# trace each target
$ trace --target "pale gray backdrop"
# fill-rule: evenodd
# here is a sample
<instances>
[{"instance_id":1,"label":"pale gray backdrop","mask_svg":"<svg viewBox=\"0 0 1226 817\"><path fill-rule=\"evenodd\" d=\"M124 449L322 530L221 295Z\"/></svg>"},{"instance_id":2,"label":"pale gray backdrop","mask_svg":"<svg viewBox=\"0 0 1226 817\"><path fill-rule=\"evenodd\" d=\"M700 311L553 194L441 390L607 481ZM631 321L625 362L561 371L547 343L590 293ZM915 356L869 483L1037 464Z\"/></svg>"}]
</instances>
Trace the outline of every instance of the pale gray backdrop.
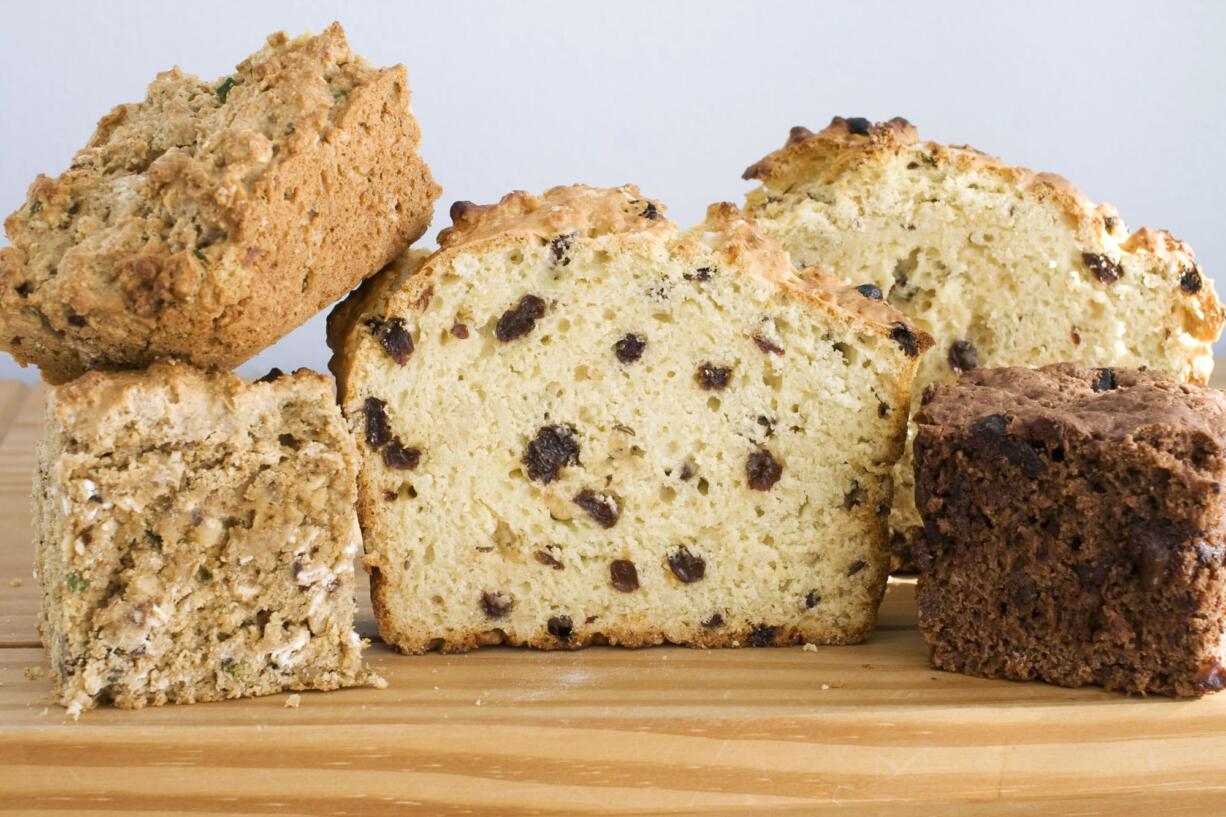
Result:
<instances>
[{"instance_id":1,"label":"pale gray backdrop","mask_svg":"<svg viewBox=\"0 0 1226 817\"><path fill-rule=\"evenodd\" d=\"M1167 228L1194 246L1206 271L1224 276L1218 292L1226 296L1226 143L1226 3L1204 2L739 2L253 2L6 2L0 10L0 212L13 210L36 172L59 173L114 103L139 100L153 74L174 64L210 79L225 74L273 31L319 30L335 18L344 24L354 49L379 64L406 63L423 137L423 152L445 191L427 241L446 225L447 206L456 198L490 202L513 188L535 191L571 181L610 186L632 181L669 204L671 217L684 225L699 219L709 201L740 199L749 186L738 178L744 167L781 143L790 125L823 126L832 115L910 118L925 137L973 145L1024 166L1066 174L1094 200L1115 203L1129 225ZM322 369L326 359L321 315L239 370L246 374L304 365ZM0 354L0 376L35 377Z\"/></svg>"}]
</instances>

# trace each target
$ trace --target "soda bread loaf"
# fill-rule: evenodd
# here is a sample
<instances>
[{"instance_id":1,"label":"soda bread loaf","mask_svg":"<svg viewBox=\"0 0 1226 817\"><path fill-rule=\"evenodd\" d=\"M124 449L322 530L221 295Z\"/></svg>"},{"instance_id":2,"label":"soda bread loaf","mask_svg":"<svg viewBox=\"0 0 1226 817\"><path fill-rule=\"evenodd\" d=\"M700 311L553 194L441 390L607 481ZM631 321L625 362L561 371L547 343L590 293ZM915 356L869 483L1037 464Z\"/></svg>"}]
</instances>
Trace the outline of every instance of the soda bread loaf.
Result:
<instances>
[{"instance_id":1,"label":"soda bread loaf","mask_svg":"<svg viewBox=\"0 0 1226 817\"><path fill-rule=\"evenodd\" d=\"M965 374L957 385L932 386L916 415L916 496L926 532L917 545L919 624L937 667L976 675L1182 696L1197 696L1226 687L1223 642L1226 607L1226 521L1221 486L1226 479L1226 392L1179 382L1165 373L1061 364L1038 369L981 370Z\"/></svg>"},{"instance_id":2,"label":"soda bread loaf","mask_svg":"<svg viewBox=\"0 0 1226 817\"><path fill-rule=\"evenodd\" d=\"M713 205L704 223L683 234L633 187L602 189L555 188L539 197L516 191L491 207L458 202L435 255L408 254L352 295L330 317L329 335L342 403L362 456L359 499L374 606L383 638L405 652L462 650L500 642L561 650L591 643L720 646L855 642L870 633L888 570L886 529L891 467L901 452L913 371L930 341L892 308L826 276L797 277L785 253L748 223L733 205Z\"/></svg>"},{"instance_id":3,"label":"soda bread loaf","mask_svg":"<svg viewBox=\"0 0 1226 817\"><path fill-rule=\"evenodd\" d=\"M1102 366L1145 366L1169 372L1181 381L1205 383L1212 367L1211 346L1222 328L1223 309L1189 248L1165 232L1143 229L1131 234L1112 207L1094 204L1062 178L1008 166L971 148L920 141L914 128L902 118L872 125L866 120L837 118L819 134L795 127L785 147L750 167L744 176L763 183L748 195L746 211L787 249L799 266L814 265L853 284L873 287L936 339L936 350L925 357L915 381L916 395L929 383L953 381L957 374L980 366L1037 365L1066 361ZM892 525L900 564L906 560L907 534L919 523L912 495L910 454L898 463Z\"/></svg>"},{"instance_id":4,"label":"soda bread loaf","mask_svg":"<svg viewBox=\"0 0 1226 817\"><path fill-rule=\"evenodd\" d=\"M62 383L91 369L139 368L162 356L181 357L198 365L232 368L293 329L401 253L427 227L439 189L416 153L420 135L410 107L404 66L378 69L351 53L340 25L334 23L323 34L290 40L279 33L228 77L209 83L175 69L158 75L142 103L120 105L101 120L94 135L59 178L38 177L29 189L27 202L4 222L12 246L0 250L0 346L22 364L36 363L49 383Z\"/></svg>"},{"instance_id":5,"label":"soda bread loaf","mask_svg":"<svg viewBox=\"0 0 1226 817\"><path fill-rule=\"evenodd\" d=\"M125 708L381 683L361 662L361 641L354 630L354 559L361 545L355 508L357 460L353 442L334 402L332 379L306 371L250 385L227 373L205 374L186 365L166 362L141 373L92 373L50 392L34 494L34 523L42 603L39 625L61 701L74 715L103 701Z\"/></svg>"}]
</instances>

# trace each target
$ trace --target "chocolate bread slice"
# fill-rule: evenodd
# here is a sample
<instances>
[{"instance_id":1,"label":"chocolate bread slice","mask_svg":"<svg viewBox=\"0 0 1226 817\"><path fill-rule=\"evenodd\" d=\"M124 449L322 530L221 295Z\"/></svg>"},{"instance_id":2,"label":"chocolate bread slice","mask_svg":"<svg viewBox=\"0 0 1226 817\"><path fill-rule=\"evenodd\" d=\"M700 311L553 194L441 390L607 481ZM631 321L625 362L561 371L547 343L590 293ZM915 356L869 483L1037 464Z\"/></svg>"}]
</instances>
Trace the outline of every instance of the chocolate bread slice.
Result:
<instances>
[{"instance_id":1,"label":"chocolate bread slice","mask_svg":"<svg viewBox=\"0 0 1226 817\"><path fill-rule=\"evenodd\" d=\"M746 209L766 233L780 241L799 265L817 267L850 283L877 286L888 301L936 339L936 350L923 359L915 383L916 397L928 383L954 381L959 373L979 367L1032 366L1068 361L1089 365L1146 367L1169 372L1181 381L1206 383L1212 367L1212 346L1223 326L1223 309L1189 247L1162 230L1129 230L1113 207L1093 204L1064 178L1012 166L969 147L922 141L913 126L900 117L883 123L837 117L820 133L794 127L786 145L749 168L744 176L763 183L748 195ZM907 541L920 522L914 507L909 451L898 463L892 520L899 568L908 564Z\"/></svg>"},{"instance_id":2,"label":"chocolate bread slice","mask_svg":"<svg viewBox=\"0 0 1226 817\"><path fill-rule=\"evenodd\" d=\"M341 400L362 455L360 505L374 604L383 638L403 651L460 650L498 642L567 649L593 643L725 646L858 641L871 631L888 569L885 528L891 466L901 451L911 376L929 340L882 302L822 275L799 279L785 253L728 205L713 206L704 224L680 234L659 205L635 190L570 187L535 196L515 192L493 207L457 203L436 255L409 254L334 311L329 330Z\"/></svg>"},{"instance_id":3,"label":"chocolate bread slice","mask_svg":"<svg viewBox=\"0 0 1226 817\"><path fill-rule=\"evenodd\" d=\"M925 526L917 548L919 624L938 668L989 677L1042 680L1070 687L1097 683L1109 689L1195 697L1226 686L1222 641L1226 596L1226 496L1226 394L1155 372L1059 364L1036 370L1011 368L970 372L957 384L930 387L918 412L915 444L916 498Z\"/></svg>"},{"instance_id":4,"label":"chocolate bread slice","mask_svg":"<svg viewBox=\"0 0 1226 817\"><path fill-rule=\"evenodd\" d=\"M362 642L354 630L354 561L361 544L355 509L357 456L334 399L331 379L306 371L250 385L227 373L205 374L184 364L158 363L145 372L90 374L50 392L34 496L34 522L42 603L39 624L60 699L73 715L104 701L126 708L382 683L361 661Z\"/></svg>"}]
</instances>

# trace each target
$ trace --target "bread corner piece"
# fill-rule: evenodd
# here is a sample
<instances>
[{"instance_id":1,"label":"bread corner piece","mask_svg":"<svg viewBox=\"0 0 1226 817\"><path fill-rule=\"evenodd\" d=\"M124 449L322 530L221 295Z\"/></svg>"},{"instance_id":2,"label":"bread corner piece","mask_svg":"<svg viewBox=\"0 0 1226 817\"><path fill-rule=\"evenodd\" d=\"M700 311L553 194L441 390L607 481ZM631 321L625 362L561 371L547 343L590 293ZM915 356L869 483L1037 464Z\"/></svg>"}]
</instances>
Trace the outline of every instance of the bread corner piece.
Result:
<instances>
[{"instance_id":1,"label":"bread corner piece","mask_svg":"<svg viewBox=\"0 0 1226 817\"><path fill-rule=\"evenodd\" d=\"M361 545L355 510L357 455L334 399L331 379L305 370L249 385L228 373L203 373L184 364L159 363L142 373L92 373L50 392L34 494L34 521L42 602L39 624L61 702L74 716L102 701L126 708L263 695L285 690L330 689L383 682L361 662L362 641L354 630L354 559Z\"/></svg>"},{"instance_id":2,"label":"bread corner piece","mask_svg":"<svg viewBox=\"0 0 1226 817\"><path fill-rule=\"evenodd\" d=\"M317 36L272 35L264 48L239 64L233 73L208 83L177 68L158 74L142 102L120 105L101 119L92 138L57 179L40 175L29 188L27 201L4 222L12 246L0 250L0 346L23 365L37 363L45 380L60 384L89 370L138 369L161 357L178 357L204 367L233 368L290 331L399 255L428 226L439 189L418 154L419 129L410 107L405 67L376 68L351 52L342 29L335 23Z\"/></svg>"},{"instance_id":3,"label":"bread corner piece","mask_svg":"<svg viewBox=\"0 0 1226 817\"><path fill-rule=\"evenodd\" d=\"M1142 228L1132 233L1112 206L1094 204L1063 177L1008 165L969 146L945 145L920 139L914 126L900 117L876 124L862 118L835 117L825 130L792 129L784 146L748 168L743 177L762 183L747 195L746 210L768 234L779 240L798 264L816 266L852 284L878 286L887 300L933 337L937 348L922 361L913 389L917 398L927 384L953 382L959 373L979 367L1032 366L1068 361L1094 366L1146 367L1165 371L1186 382L1207 383L1213 365L1212 346L1223 326L1223 308L1189 247L1164 231ZM895 473L896 494L891 523L895 533L896 567L910 566L909 548L920 523L913 499L910 445Z\"/></svg>"},{"instance_id":4,"label":"bread corner piece","mask_svg":"<svg viewBox=\"0 0 1226 817\"><path fill-rule=\"evenodd\" d=\"M1008 368L970 372L957 384L931 387L916 415L916 496L926 531L917 549L919 625L938 668L981 676L1179 696L1198 696L1225 688L1226 531L1220 487L1226 478L1226 394L1216 389L1181 383L1165 373L1061 364L1036 369Z\"/></svg>"},{"instance_id":5,"label":"bread corner piece","mask_svg":"<svg viewBox=\"0 0 1226 817\"><path fill-rule=\"evenodd\" d=\"M630 186L614 189L554 188L540 197L516 191L491 207L458 202L435 255L407 254L334 311L329 331L342 404L361 453L360 504L374 604L383 639L406 652L465 650L494 642L563 650L589 644L721 646L856 642L870 634L887 575L886 523L892 466L902 450L912 374L930 339L882 302L821 274L797 275L783 250L728 204L714 205L704 223L684 233L666 219L664 207Z\"/></svg>"}]
</instances>

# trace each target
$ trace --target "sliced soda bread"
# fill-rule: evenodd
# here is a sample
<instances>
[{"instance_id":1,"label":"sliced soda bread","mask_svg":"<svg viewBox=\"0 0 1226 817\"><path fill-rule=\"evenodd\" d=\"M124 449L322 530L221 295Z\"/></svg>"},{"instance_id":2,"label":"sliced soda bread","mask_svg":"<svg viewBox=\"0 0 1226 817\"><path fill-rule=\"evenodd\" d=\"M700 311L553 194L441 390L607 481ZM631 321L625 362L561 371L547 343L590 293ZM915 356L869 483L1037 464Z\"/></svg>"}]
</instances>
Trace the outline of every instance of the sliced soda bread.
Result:
<instances>
[{"instance_id":1,"label":"sliced soda bread","mask_svg":"<svg viewBox=\"0 0 1226 817\"><path fill-rule=\"evenodd\" d=\"M333 401L332 379L306 371L251 385L228 373L205 373L184 364L160 361L145 372L93 373L50 391L34 493L34 527L42 605L38 625L49 656L59 699L73 715L104 701L125 708L226 699L290 690L325 689L383 682L361 662L362 641L355 631L354 559L361 546L355 509L357 460L353 442Z\"/></svg>"},{"instance_id":2,"label":"sliced soda bread","mask_svg":"<svg viewBox=\"0 0 1226 817\"><path fill-rule=\"evenodd\" d=\"M936 340L937 349L923 360L914 385L917 395L928 383L953 381L958 373L981 366L1032 366L1067 361L1103 366L1150 366L1189 382L1205 383L1212 368L1211 345L1222 329L1223 309L1189 248L1165 232L1143 229L1131 234L1112 207L1093 204L1062 177L1009 166L972 148L919 141L915 129L901 117L875 125L863 119L836 117L823 132L794 127L785 147L751 166L743 176L763 183L748 195L746 210L767 233L781 242L798 266L814 266L856 285L874 287ZM914 503L910 448L895 473L896 493L892 520L897 567L909 561L907 534L920 524Z\"/></svg>"},{"instance_id":3,"label":"sliced soda bread","mask_svg":"<svg viewBox=\"0 0 1226 817\"><path fill-rule=\"evenodd\" d=\"M407 652L464 650L494 642L567 649L593 643L719 646L855 642L870 633L888 570L887 523L891 468L902 450L912 375L930 340L887 305L821 274L800 279L780 246L760 234L731 204L710 207L706 222L683 234L664 217L664 208L632 188L599 189L579 186L553 189L539 197L516 191L492 207L457 202L436 254L409 253L352 295L330 316L329 337L342 405L361 452L359 505L376 614L384 640Z\"/></svg>"}]
</instances>

